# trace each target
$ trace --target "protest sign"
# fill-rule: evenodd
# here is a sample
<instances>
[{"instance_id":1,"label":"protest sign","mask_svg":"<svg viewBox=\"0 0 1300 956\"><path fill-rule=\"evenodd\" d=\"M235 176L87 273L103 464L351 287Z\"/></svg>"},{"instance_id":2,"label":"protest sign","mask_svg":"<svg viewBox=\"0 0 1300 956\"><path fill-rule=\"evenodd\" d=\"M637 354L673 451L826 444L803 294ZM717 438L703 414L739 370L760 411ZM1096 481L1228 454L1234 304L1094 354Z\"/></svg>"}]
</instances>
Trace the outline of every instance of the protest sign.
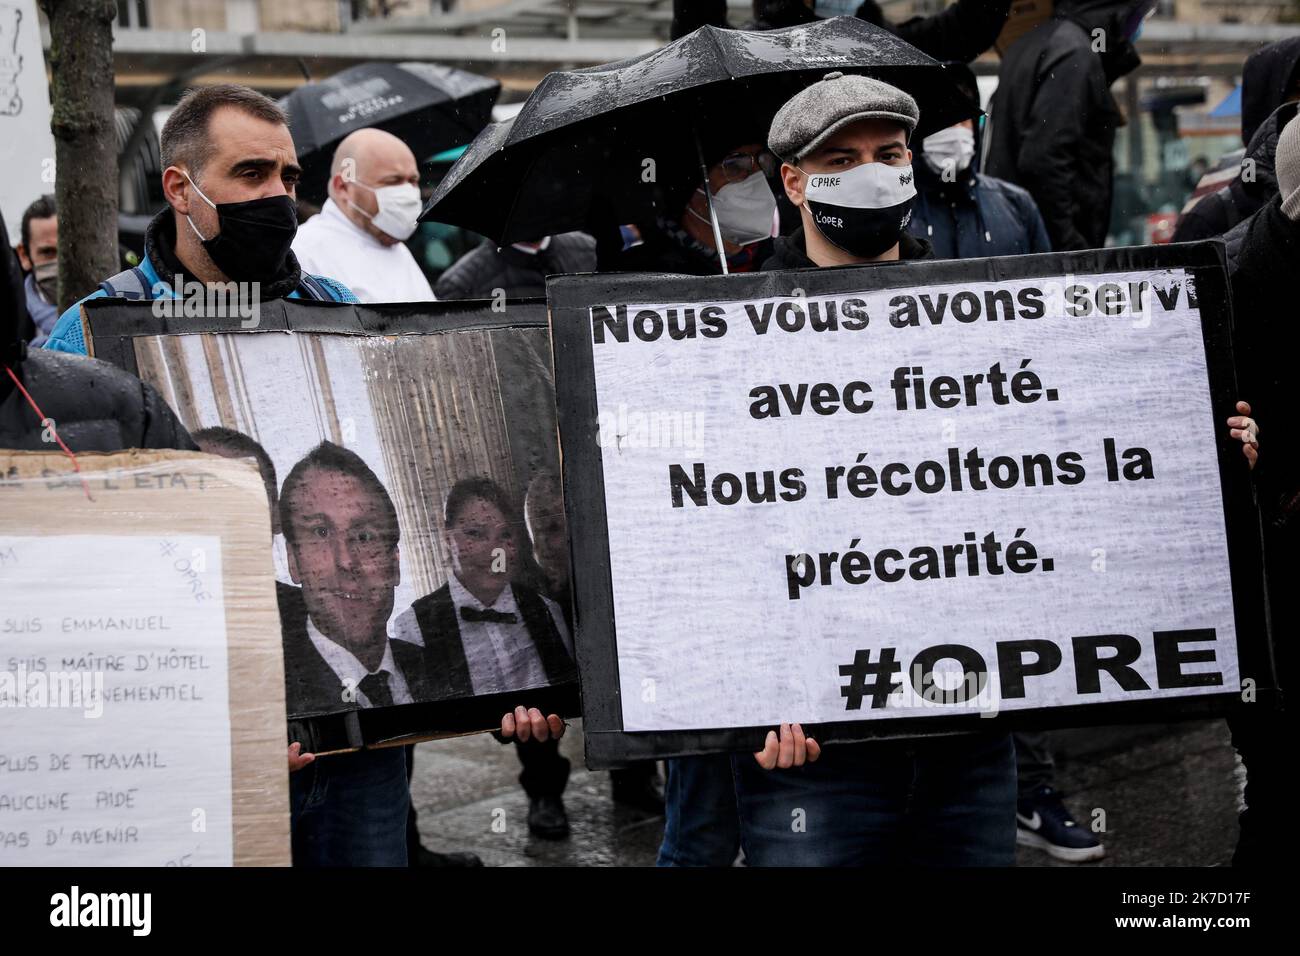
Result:
<instances>
[{"instance_id":1,"label":"protest sign","mask_svg":"<svg viewBox=\"0 0 1300 956\"><path fill-rule=\"evenodd\" d=\"M16 246L22 241L20 231L23 210L44 193L54 193L55 171L55 148L51 125L52 114L36 3L32 0L0 0L0 167L6 171L0 182L0 207L9 230L8 243Z\"/></svg>"},{"instance_id":2,"label":"protest sign","mask_svg":"<svg viewBox=\"0 0 1300 956\"><path fill-rule=\"evenodd\" d=\"M361 306L274 301L258 303L252 317L209 305L200 298L146 303L90 302L83 317L93 351L157 387L204 450L258 459L272 516L285 658L287 703L296 738L317 753L499 727L501 715L521 703L568 715L577 711L576 670L571 650L567 564L548 339L542 303L516 302Z\"/></svg>"},{"instance_id":3,"label":"protest sign","mask_svg":"<svg viewBox=\"0 0 1300 956\"><path fill-rule=\"evenodd\" d=\"M260 479L252 463L187 452L133 452L77 455L77 471L62 453L0 453L0 837L0 864L84 866L289 865L289 820L283 687L273 572L266 546L270 533Z\"/></svg>"},{"instance_id":4,"label":"protest sign","mask_svg":"<svg viewBox=\"0 0 1300 956\"><path fill-rule=\"evenodd\" d=\"M1202 713L1272 685L1264 632L1258 529L1245 461L1225 435L1234 400L1226 282L1217 248L1206 245L711 277L559 277L548 284L556 358L560 433L576 574L578 639L589 762L758 746L766 730L785 720L818 725L821 740L924 733L1001 724L1098 721Z\"/></svg>"}]
</instances>

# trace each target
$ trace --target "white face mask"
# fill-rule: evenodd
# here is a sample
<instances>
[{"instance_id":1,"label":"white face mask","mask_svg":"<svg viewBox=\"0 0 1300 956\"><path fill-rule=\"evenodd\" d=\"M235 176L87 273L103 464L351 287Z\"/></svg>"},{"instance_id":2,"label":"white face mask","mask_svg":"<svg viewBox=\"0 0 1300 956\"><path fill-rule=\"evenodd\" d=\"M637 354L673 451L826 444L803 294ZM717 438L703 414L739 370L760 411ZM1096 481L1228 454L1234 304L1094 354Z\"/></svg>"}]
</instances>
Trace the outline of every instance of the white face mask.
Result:
<instances>
[{"instance_id":1,"label":"white face mask","mask_svg":"<svg viewBox=\"0 0 1300 956\"><path fill-rule=\"evenodd\" d=\"M922 143L923 156L928 166L936 173L942 176L947 172L949 180L955 178L955 174L966 170L970 165L975 154L974 135L972 130L958 125L940 131L925 138Z\"/></svg>"},{"instance_id":2,"label":"white face mask","mask_svg":"<svg viewBox=\"0 0 1300 956\"><path fill-rule=\"evenodd\" d=\"M827 173L810 173L797 166L808 178L804 193L806 206L815 226L828 241L853 255L870 259L882 254L897 242L910 220L912 204L916 193L912 165L895 166L879 162L868 162L846 170Z\"/></svg>"},{"instance_id":3,"label":"white face mask","mask_svg":"<svg viewBox=\"0 0 1300 956\"><path fill-rule=\"evenodd\" d=\"M713 207L718 220L719 230L724 240L739 245L751 244L771 237L775 220L776 200L763 172L755 171L739 183L729 183L713 194ZM689 212L706 223L710 220L688 207ZM703 193L702 187L696 190Z\"/></svg>"},{"instance_id":4,"label":"white face mask","mask_svg":"<svg viewBox=\"0 0 1300 956\"><path fill-rule=\"evenodd\" d=\"M374 192L379 210L372 216L352 202L352 207L365 216L381 231L400 241L409 238L417 227L422 204L419 186L409 183L374 188L354 179L354 184Z\"/></svg>"}]
</instances>

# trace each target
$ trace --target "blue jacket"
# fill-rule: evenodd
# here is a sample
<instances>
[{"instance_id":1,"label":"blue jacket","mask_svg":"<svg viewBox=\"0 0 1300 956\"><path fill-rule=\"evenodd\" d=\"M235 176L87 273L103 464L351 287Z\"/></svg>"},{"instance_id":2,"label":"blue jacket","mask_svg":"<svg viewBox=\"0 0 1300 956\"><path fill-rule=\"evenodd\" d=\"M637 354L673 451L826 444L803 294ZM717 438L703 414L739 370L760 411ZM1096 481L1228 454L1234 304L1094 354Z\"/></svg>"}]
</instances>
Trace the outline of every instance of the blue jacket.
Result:
<instances>
[{"instance_id":1,"label":"blue jacket","mask_svg":"<svg viewBox=\"0 0 1300 956\"><path fill-rule=\"evenodd\" d=\"M78 301L60 316L43 347L52 350L85 355L87 351L83 335L80 309L81 303L94 298L107 297L109 293L102 287ZM149 256L145 256L137 267L141 274L146 288L157 291L159 295L150 297L157 298L165 291L167 297L172 298L178 297L169 283L161 280ZM313 277L331 301L356 303L357 299L348 288L335 280L324 277ZM287 297L292 299L304 298L301 285Z\"/></svg>"},{"instance_id":2,"label":"blue jacket","mask_svg":"<svg viewBox=\"0 0 1300 956\"><path fill-rule=\"evenodd\" d=\"M944 182L919 156L914 163L918 192L908 230L914 236L929 240L937 259L958 259L1049 252L1051 248L1044 222L1033 199L1025 189L995 177L968 171L952 182Z\"/></svg>"}]
</instances>

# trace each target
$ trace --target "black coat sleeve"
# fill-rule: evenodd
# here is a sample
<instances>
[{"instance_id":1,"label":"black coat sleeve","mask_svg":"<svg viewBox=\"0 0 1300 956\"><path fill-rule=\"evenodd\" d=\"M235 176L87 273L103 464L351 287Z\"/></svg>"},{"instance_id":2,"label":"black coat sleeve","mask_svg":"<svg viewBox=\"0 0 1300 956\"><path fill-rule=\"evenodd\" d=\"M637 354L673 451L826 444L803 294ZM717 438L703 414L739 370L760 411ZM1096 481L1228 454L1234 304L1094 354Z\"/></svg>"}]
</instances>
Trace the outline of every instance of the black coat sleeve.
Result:
<instances>
[{"instance_id":1,"label":"black coat sleeve","mask_svg":"<svg viewBox=\"0 0 1300 956\"><path fill-rule=\"evenodd\" d=\"M435 297L440 300L483 298L491 297L493 289L502 285L505 279L497 267L496 258L481 245L467 253L442 273L434 287Z\"/></svg>"},{"instance_id":2,"label":"black coat sleeve","mask_svg":"<svg viewBox=\"0 0 1300 956\"><path fill-rule=\"evenodd\" d=\"M1241 225L1235 257L1229 262L1234 321L1234 343L1240 398L1252 403L1252 414L1260 424L1260 457L1256 477L1262 507L1269 519L1279 518L1281 510L1294 510L1290 504L1300 489L1300 413L1292 389L1295 349L1300 340L1293 321L1296 266L1300 261L1300 225L1282 214L1280 195Z\"/></svg>"},{"instance_id":3,"label":"black coat sleeve","mask_svg":"<svg viewBox=\"0 0 1300 956\"><path fill-rule=\"evenodd\" d=\"M191 451L199 450L186 429L169 405L165 402L153 386L142 381L140 385L141 391L142 423L141 433L137 447L151 449L171 449Z\"/></svg>"},{"instance_id":4,"label":"black coat sleeve","mask_svg":"<svg viewBox=\"0 0 1300 956\"><path fill-rule=\"evenodd\" d=\"M915 18L894 27L898 36L927 54L939 60L969 63L993 45L1005 24L1012 0L958 0L953 4L933 16Z\"/></svg>"},{"instance_id":5,"label":"black coat sleeve","mask_svg":"<svg viewBox=\"0 0 1300 956\"><path fill-rule=\"evenodd\" d=\"M1172 242L1188 242L1214 238L1222 235L1229 225L1223 207L1225 200L1219 191L1205 196L1194 206L1178 219L1172 238Z\"/></svg>"}]
</instances>

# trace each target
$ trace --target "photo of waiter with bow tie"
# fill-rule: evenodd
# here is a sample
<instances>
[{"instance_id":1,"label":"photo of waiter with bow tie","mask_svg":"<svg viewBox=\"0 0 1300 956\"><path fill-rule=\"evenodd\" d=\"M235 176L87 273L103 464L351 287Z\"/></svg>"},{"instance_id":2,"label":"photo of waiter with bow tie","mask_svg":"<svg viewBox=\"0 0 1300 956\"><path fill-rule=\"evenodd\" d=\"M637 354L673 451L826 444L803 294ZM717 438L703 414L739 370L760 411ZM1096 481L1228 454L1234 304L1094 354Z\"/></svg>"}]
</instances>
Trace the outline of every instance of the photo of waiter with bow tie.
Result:
<instances>
[{"instance_id":1,"label":"photo of waiter with bow tie","mask_svg":"<svg viewBox=\"0 0 1300 956\"><path fill-rule=\"evenodd\" d=\"M396 621L394 642L422 646L426 689L432 699L483 695L542 687L576 678L571 636L559 605L517 579L521 546L526 542L523 526L503 489L487 477L473 477L456 482L445 503L445 538L454 573L440 589L415 601Z\"/></svg>"}]
</instances>

